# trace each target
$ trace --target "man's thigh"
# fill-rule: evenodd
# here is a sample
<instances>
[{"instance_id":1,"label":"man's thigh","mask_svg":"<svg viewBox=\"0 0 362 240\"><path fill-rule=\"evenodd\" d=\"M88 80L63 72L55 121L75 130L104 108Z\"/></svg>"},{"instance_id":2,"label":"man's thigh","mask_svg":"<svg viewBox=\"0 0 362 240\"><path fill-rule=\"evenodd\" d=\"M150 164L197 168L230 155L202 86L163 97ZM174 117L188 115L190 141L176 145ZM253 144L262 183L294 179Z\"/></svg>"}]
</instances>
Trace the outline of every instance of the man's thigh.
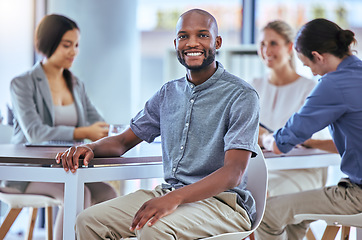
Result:
<instances>
[{"instance_id":1,"label":"man's thigh","mask_svg":"<svg viewBox=\"0 0 362 240\"><path fill-rule=\"evenodd\" d=\"M146 225L136 234L141 239L197 239L216 235L224 233L233 232L245 231L249 230L251 226L249 218L246 211L237 206L237 209L215 198L209 198L201 201L181 205L171 214L160 219L154 226L150 227ZM159 238L161 233L165 233L164 238Z\"/></svg>"},{"instance_id":2,"label":"man's thigh","mask_svg":"<svg viewBox=\"0 0 362 240\"><path fill-rule=\"evenodd\" d=\"M77 229L82 235L85 228L86 229L92 229L96 236L106 238L112 236L117 238L135 236L135 234L129 230L134 216L135 214L143 204L145 202L155 197L155 191L139 190L136 192L100 203L86 209L77 217Z\"/></svg>"}]
</instances>

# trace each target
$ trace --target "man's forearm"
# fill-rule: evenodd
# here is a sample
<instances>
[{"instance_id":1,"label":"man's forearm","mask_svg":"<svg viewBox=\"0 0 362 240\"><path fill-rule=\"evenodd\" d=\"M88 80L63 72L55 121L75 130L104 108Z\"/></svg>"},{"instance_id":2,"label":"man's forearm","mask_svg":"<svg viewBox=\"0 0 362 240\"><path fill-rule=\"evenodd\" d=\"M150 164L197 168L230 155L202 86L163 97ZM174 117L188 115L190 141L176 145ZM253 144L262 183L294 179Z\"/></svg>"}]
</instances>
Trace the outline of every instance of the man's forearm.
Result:
<instances>
[{"instance_id":1,"label":"man's forearm","mask_svg":"<svg viewBox=\"0 0 362 240\"><path fill-rule=\"evenodd\" d=\"M104 138L89 144L90 148L93 150L95 157L115 157L123 155L126 152L142 141L142 140L137 137L132 131L131 129L127 129L126 131L119 135Z\"/></svg>"},{"instance_id":2,"label":"man's forearm","mask_svg":"<svg viewBox=\"0 0 362 240\"><path fill-rule=\"evenodd\" d=\"M238 152L230 153L228 154L237 155L237 159L226 160L224 166L206 177L197 182L176 190L169 193L172 197L179 199L180 204L193 202L205 199L216 195L222 192L233 188L239 185L241 181L243 175L249 158L250 158L251 152L240 150L233 150ZM242 152L242 158L240 155L240 151Z\"/></svg>"}]
</instances>

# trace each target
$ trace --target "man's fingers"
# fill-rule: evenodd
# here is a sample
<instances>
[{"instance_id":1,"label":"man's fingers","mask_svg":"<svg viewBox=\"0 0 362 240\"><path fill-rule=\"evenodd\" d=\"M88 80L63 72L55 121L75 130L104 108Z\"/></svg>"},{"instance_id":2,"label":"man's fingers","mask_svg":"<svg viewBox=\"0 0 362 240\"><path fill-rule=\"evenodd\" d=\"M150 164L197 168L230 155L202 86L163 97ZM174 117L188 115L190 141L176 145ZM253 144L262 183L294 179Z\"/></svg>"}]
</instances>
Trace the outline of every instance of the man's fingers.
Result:
<instances>
[{"instance_id":1,"label":"man's fingers","mask_svg":"<svg viewBox=\"0 0 362 240\"><path fill-rule=\"evenodd\" d=\"M64 152L60 152L62 153L57 153L56 157L55 158L57 164L59 164L61 161L61 157Z\"/></svg>"},{"instance_id":2,"label":"man's fingers","mask_svg":"<svg viewBox=\"0 0 362 240\"><path fill-rule=\"evenodd\" d=\"M147 209L144 205L138 210L134 218L130 229L133 231L136 229L138 230L142 228L147 222L149 219L153 217L156 212L157 211Z\"/></svg>"},{"instance_id":3,"label":"man's fingers","mask_svg":"<svg viewBox=\"0 0 362 240\"><path fill-rule=\"evenodd\" d=\"M75 162L77 162L73 157L74 153L76 149L75 147L71 147L67 153L66 156L66 160L68 164L69 168L73 173L75 169L75 164L76 166Z\"/></svg>"}]
</instances>

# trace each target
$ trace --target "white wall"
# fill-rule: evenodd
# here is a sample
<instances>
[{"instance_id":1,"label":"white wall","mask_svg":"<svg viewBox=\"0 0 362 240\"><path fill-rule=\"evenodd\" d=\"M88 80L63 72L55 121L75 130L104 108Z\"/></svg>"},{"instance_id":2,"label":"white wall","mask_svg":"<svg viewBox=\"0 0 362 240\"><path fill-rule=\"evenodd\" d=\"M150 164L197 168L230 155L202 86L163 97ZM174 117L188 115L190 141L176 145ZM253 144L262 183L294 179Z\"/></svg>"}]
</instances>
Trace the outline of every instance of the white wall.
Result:
<instances>
[{"instance_id":1,"label":"white wall","mask_svg":"<svg viewBox=\"0 0 362 240\"><path fill-rule=\"evenodd\" d=\"M6 117L6 104L10 104L9 84L12 78L30 69L33 63L33 28L32 1L26 0L0 0L0 77L0 110L2 115Z\"/></svg>"},{"instance_id":2,"label":"white wall","mask_svg":"<svg viewBox=\"0 0 362 240\"><path fill-rule=\"evenodd\" d=\"M80 53L71 69L75 75L85 82L87 91L92 101L103 114L107 122L128 124L130 119L135 113L139 111L143 104L139 99L140 88L139 79L139 36L136 25L137 21L137 0L109 0L105 1L93 0L64 0L60 1L56 0L49 0L48 13L56 13L65 15L76 21L80 29L81 34L80 47Z\"/></svg>"}]
</instances>

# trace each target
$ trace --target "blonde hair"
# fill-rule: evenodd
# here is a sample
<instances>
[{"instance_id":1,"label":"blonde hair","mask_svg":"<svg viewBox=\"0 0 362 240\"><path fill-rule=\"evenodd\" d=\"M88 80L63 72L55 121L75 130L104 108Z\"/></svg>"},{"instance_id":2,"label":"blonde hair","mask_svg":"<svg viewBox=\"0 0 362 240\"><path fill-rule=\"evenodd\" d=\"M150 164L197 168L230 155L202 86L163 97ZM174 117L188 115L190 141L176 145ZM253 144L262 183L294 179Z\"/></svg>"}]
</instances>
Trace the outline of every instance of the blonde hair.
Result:
<instances>
[{"instance_id":1,"label":"blonde hair","mask_svg":"<svg viewBox=\"0 0 362 240\"><path fill-rule=\"evenodd\" d=\"M275 21L270 22L261 30L264 31L267 29L270 29L275 31L278 34L284 38L287 44L291 42L293 42L294 36L295 38L295 33L292 27L287 23L283 21L279 20L275 20ZM293 51L292 51L289 62L290 62L291 68L295 70L296 69L295 62L295 55Z\"/></svg>"}]
</instances>

